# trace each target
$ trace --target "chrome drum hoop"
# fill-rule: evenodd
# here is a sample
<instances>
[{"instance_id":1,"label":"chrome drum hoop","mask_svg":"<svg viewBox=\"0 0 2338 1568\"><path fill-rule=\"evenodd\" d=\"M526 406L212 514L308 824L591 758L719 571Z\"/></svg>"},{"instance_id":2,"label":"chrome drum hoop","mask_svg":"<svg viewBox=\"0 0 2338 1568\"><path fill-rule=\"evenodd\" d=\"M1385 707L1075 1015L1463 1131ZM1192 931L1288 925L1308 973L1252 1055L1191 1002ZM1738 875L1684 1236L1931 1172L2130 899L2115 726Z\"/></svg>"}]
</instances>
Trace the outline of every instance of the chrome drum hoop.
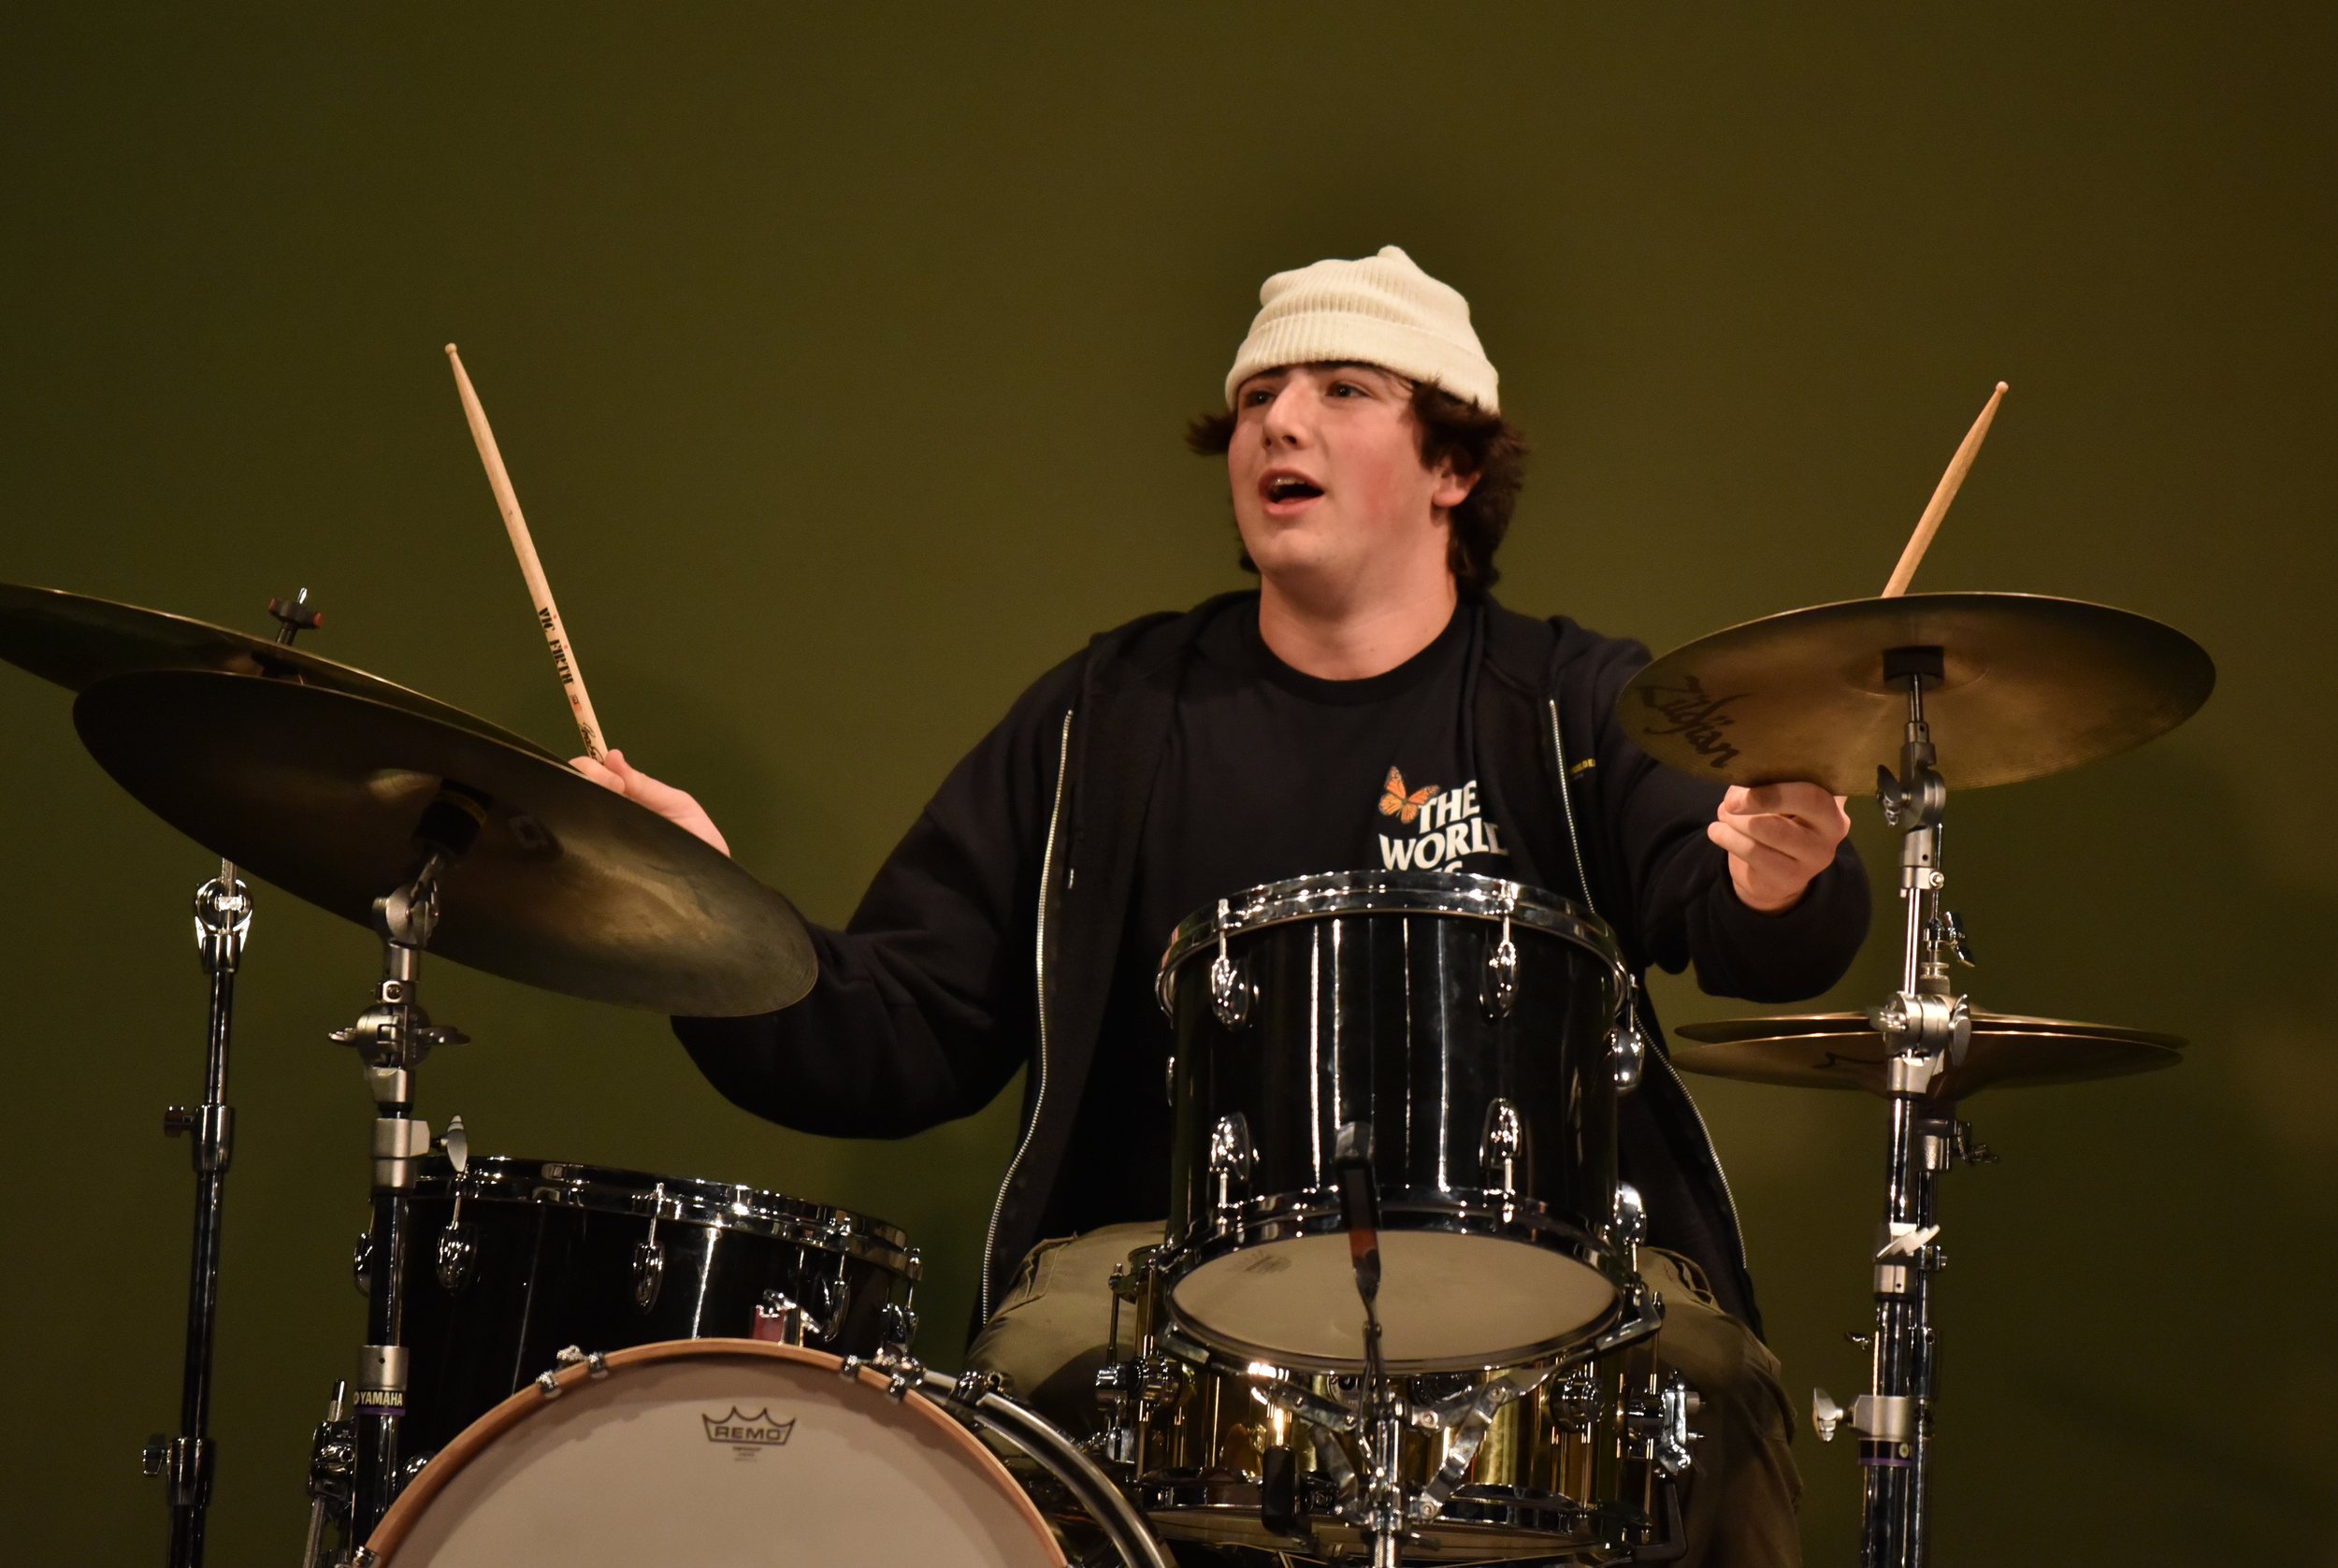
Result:
<instances>
[{"instance_id":1,"label":"chrome drum hoop","mask_svg":"<svg viewBox=\"0 0 2338 1568\"><path fill-rule=\"evenodd\" d=\"M1461 1235L1512 1242L1560 1254L1595 1272L1614 1287L1615 1299L1607 1311L1585 1325L1533 1345L1504 1349L1498 1358L1427 1362L1389 1361L1390 1371L1402 1374L1462 1372L1551 1361L1563 1365L1609 1338L1631 1316L1631 1297L1639 1283L1629 1247L1589 1230L1535 1199L1516 1198L1497 1207L1459 1195L1407 1189L1385 1193L1379 1201L1383 1231ZM1162 1303L1164 1345L1181 1358L1233 1374L1256 1375L1261 1366L1306 1373L1349 1373L1357 1370L1354 1357L1313 1358L1248 1344L1205 1330L1178 1311L1175 1283L1191 1270L1256 1246L1305 1237L1342 1234L1348 1228L1336 1193L1270 1194L1220 1216L1212 1230L1163 1247L1154 1265L1166 1284Z\"/></svg>"},{"instance_id":2,"label":"chrome drum hoop","mask_svg":"<svg viewBox=\"0 0 2338 1568\"><path fill-rule=\"evenodd\" d=\"M902 1230L868 1216L745 1186L565 1161L546 1161L501 1156L473 1156L459 1178L441 1154L421 1163L413 1190L415 1198L450 1198L458 1193L465 1201L532 1204L692 1225L758 1236L873 1264L916 1284L922 1274L922 1261Z\"/></svg>"},{"instance_id":3,"label":"chrome drum hoop","mask_svg":"<svg viewBox=\"0 0 2338 1568\"><path fill-rule=\"evenodd\" d=\"M1465 872L1363 870L1315 874L1257 885L1225 900L1219 910L1197 912L1180 923L1171 936L1156 979L1156 998L1164 1014L1172 1012L1172 984L1176 971L1193 955L1240 934L1305 920L1356 913L1424 913L1511 924L1558 936L1600 957L1610 972L1609 1012L1620 1010L1626 995L1628 973L1615 932L1597 915L1555 894L1520 882Z\"/></svg>"}]
</instances>

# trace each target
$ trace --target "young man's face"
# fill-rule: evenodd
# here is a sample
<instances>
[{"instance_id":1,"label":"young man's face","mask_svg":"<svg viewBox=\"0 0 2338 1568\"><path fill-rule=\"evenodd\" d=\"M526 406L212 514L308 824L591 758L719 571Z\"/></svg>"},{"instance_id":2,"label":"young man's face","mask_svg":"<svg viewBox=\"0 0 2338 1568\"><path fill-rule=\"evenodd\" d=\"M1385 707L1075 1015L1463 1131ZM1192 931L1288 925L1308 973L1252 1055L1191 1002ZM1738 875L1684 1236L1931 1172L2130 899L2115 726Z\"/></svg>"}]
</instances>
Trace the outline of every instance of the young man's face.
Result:
<instances>
[{"instance_id":1,"label":"young man's face","mask_svg":"<svg viewBox=\"0 0 2338 1568\"><path fill-rule=\"evenodd\" d=\"M1471 484L1445 465L1431 469L1422 462L1419 424L1411 409L1411 382L1388 371L1362 365L1311 364L1260 372L1239 384L1235 396L1236 427L1227 456L1236 526L1251 559L1268 582L1295 590L1343 589L1425 570L1445 571L1449 510L1465 498Z\"/></svg>"}]
</instances>

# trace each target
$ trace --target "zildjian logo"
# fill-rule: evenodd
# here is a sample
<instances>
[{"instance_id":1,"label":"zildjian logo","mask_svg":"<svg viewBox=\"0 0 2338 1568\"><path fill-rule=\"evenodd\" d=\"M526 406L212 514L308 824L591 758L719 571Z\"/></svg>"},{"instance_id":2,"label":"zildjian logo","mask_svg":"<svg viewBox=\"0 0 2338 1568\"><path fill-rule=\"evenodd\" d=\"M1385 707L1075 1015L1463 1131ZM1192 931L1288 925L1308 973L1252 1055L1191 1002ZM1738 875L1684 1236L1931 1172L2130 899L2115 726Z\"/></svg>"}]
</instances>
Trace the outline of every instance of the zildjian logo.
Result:
<instances>
[{"instance_id":1,"label":"zildjian logo","mask_svg":"<svg viewBox=\"0 0 2338 1568\"><path fill-rule=\"evenodd\" d=\"M792 1418L784 1422L775 1422L769 1408L752 1417L746 1416L734 1403L728 1415L720 1417L701 1415L708 1442L715 1444L781 1446L788 1442L797 1422Z\"/></svg>"},{"instance_id":2,"label":"zildjian logo","mask_svg":"<svg viewBox=\"0 0 2338 1568\"><path fill-rule=\"evenodd\" d=\"M1696 675L1682 675L1675 685L1652 685L1640 692L1645 704L1670 723L1671 728L1645 730L1649 737L1679 735L1716 770L1737 759L1741 753L1723 735L1737 720L1723 710L1745 694L1710 695Z\"/></svg>"}]
</instances>

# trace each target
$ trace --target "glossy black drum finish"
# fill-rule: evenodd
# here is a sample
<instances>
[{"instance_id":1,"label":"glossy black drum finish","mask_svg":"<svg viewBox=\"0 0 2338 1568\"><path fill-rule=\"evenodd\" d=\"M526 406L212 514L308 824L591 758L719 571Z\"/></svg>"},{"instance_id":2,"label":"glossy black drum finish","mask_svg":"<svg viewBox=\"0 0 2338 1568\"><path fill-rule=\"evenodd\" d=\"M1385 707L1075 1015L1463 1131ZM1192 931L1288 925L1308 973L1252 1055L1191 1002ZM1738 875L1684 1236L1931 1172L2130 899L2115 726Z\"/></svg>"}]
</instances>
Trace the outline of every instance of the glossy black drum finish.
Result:
<instances>
[{"instance_id":1,"label":"glossy black drum finish","mask_svg":"<svg viewBox=\"0 0 2338 1568\"><path fill-rule=\"evenodd\" d=\"M1632 1273L1612 1230L1616 1190L1616 1085L1610 1036L1624 983L1616 947L1602 923L1554 896L1493 878L1418 871L1316 876L1262 886L1182 924L1163 962L1160 990L1176 1032L1167 1316L1178 1330L1221 1351L1283 1367L1335 1370L1361 1364L1361 1316L1332 1168L1342 1129L1368 1122L1380 1203L1383 1351L1392 1369L1420 1373L1523 1363L1559 1354L1612 1326Z\"/></svg>"},{"instance_id":2,"label":"glossy black drum finish","mask_svg":"<svg viewBox=\"0 0 2338 1568\"><path fill-rule=\"evenodd\" d=\"M921 1265L899 1230L868 1217L742 1187L557 1162L473 1157L458 1178L443 1157L434 1157L418 1176L403 1278L411 1383L403 1450L427 1457L496 1403L556 1366L556 1354L570 1345L599 1353L662 1341L757 1335L758 1307L793 1305L762 1324L763 1335L841 1354L873 1355L888 1332L887 1306L907 1307Z\"/></svg>"}]
</instances>

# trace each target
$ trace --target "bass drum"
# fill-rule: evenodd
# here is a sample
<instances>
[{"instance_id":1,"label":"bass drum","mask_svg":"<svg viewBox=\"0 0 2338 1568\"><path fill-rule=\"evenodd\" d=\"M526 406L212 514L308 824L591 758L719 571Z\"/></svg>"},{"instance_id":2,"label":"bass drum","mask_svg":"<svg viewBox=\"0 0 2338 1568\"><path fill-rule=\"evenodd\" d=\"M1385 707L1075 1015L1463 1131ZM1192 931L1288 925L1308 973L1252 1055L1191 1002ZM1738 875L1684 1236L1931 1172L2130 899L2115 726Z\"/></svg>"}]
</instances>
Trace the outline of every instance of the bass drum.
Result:
<instances>
[{"instance_id":1,"label":"bass drum","mask_svg":"<svg viewBox=\"0 0 2338 1568\"><path fill-rule=\"evenodd\" d=\"M794 1346L724 1338L644 1345L571 1363L499 1404L446 1446L403 1491L368 1543L368 1562L403 1568L635 1568L647 1562L723 1565L832 1563L884 1568L965 1564L987 1568L1061 1568L1067 1560L1039 1510L947 1403L924 1397L917 1387L950 1388L943 1374L893 1370ZM970 1418L1030 1448L1099 1514L1122 1560L1136 1568L1167 1568L1158 1544L1095 1468L1046 1425L979 1388L970 1390Z\"/></svg>"}]
</instances>

